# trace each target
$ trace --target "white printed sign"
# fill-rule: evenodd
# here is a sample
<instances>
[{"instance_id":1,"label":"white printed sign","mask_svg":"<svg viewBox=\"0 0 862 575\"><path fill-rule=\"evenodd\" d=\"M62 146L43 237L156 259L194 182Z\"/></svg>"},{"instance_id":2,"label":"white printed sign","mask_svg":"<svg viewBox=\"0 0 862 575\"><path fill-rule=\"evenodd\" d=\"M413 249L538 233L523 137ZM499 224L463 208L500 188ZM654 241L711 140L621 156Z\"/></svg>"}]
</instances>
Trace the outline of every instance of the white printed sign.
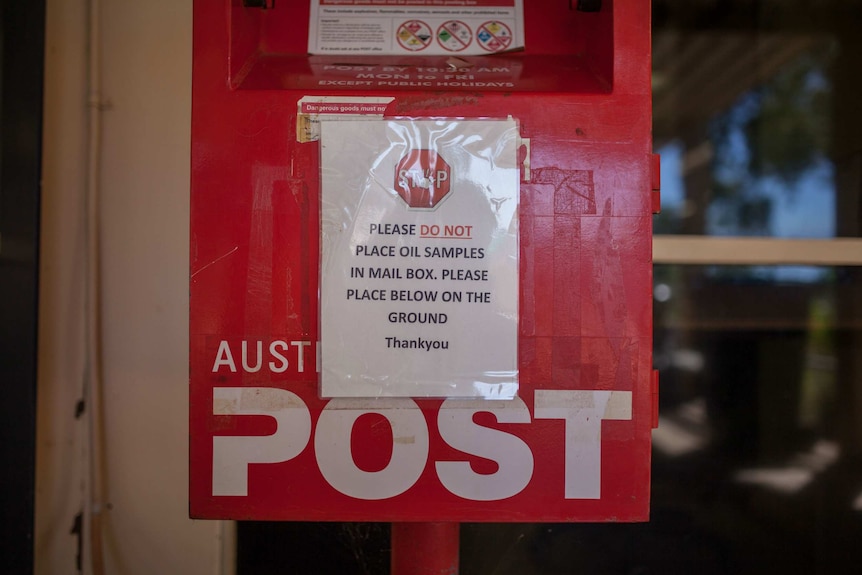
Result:
<instances>
[{"instance_id":1,"label":"white printed sign","mask_svg":"<svg viewBox=\"0 0 862 575\"><path fill-rule=\"evenodd\" d=\"M518 228L519 170L517 165L518 123L510 120L437 120L321 121L322 206L321 211L321 396L326 397L419 397L514 398L518 388L517 352L519 279Z\"/></svg>"},{"instance_id":2,"label":"white printed sign","mask_svg":"<svg viewBox=\"0 0 862 575\"><path fill-rule=\"evenodd\" d=\"M320 121L339 120L349 117L356 119L379 119L383 117L387 107L395 98L389 97L347 96L305 96L297 102L297 142L306 142L319 140Z\"/></svg>"},{"instance_id":3,"label":"white printed sign","mask_svg":"<svg viewBox=\"0 0 862 575\"><path fill-rule=\"evenodd\" d=\"M481 55L524 48L523 17L522 0L312 0L308 51L313 54L364 54L368 55L403 54L426 55Z\"/></svg>"}]
</instances>

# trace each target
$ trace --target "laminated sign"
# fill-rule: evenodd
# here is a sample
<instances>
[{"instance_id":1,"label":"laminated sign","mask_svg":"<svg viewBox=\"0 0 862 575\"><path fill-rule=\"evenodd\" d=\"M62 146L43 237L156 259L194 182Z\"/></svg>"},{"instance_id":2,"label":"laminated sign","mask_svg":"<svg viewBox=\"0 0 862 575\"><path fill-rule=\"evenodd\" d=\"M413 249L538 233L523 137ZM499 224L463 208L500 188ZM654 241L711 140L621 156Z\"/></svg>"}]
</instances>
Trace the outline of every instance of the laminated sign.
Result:
<instances>
[{"instance_id":1,"label":"laminated sign","mask_svg":"<svg viewBox=\"0 0 862 575\"><path fill-rule=\"evenodd\" d=\"M320 289L321 337L321 396L326 397L446 397L509 399L518 396L518 333L519 259L518 234L519 172L517 163L519 138L517 121L509 120L346 120L321 122L321 266Z\"/></svg>"}]
</instances>

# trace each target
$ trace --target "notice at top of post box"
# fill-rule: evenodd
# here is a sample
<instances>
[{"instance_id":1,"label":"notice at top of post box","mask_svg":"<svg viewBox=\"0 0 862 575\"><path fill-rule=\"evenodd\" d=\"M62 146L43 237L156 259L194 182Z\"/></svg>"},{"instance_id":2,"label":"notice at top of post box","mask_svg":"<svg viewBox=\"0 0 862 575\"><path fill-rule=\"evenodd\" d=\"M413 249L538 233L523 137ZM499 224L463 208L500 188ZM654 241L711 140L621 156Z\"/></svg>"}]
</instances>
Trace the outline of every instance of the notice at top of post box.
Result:
<instances>
[{"instance_id":1,"label":"notice at top of post box","mask_svg":"<svg viewBox=\"0 0 862 575\"><path fill-rule=\"evenodd\" d=\"M326 397L448 397L510 399L518 394L517 356L519 285L518 216L519 184L517 121L510 120L350 120L321 122L321 197L320 346L321 396Z\"/></svg>"},{"instance_id":2,"label":"notice at top of post box","mask_svg":"<svg viewBox=\"0 0 862 575\"><path fill-rule=\"evenodd\" d=\"M311 54L368 55L484 55L524 48L523 13L523 0L312 0L308 50Z\"/></svg>"}]
</instances>

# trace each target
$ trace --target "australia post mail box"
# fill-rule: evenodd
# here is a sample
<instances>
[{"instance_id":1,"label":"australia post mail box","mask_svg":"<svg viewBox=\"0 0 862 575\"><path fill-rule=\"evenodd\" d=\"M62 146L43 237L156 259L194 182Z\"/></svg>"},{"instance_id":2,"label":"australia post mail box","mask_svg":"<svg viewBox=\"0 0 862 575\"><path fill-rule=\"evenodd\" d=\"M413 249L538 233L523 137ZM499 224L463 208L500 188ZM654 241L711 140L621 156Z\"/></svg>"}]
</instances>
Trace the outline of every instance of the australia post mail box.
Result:
<instances>
[{"instance_id":1,"label":"australia post mail box","mask_svg":"<svg viewBox=\"0 0 862 575\"><path fill-rule=\"evenodd\" d=\"M649 3L643 0L570 1L474 0L283 0L254 2L194 0L194 23L190 283L190 505L192 517L273 520L463 521L636 521L649 517L650 432L654 422L655 391L651 354L651 220L658 189L651 151Z\"/></svg>"}]
</instances>

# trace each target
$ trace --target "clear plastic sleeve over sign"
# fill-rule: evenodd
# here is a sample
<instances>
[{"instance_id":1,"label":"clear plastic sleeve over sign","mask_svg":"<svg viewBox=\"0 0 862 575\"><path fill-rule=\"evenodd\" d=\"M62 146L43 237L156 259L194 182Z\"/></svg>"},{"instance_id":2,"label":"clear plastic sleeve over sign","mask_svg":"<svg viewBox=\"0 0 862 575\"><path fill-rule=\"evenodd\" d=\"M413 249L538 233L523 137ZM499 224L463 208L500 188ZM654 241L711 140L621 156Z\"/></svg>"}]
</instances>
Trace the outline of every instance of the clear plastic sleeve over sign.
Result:
<instances>
[{"instance_id":1,"label":"clear plastic sleeve over sign","mask_svg":"<svg viewBox=\"0 0 862 575\"><path fill-rule=\"evenodd\" d=\"M516 120L419 120L326 121L321 123L321 397L448 397L509 399L518 395L517 351L519 280L518 209L519 200L518 127Z\"/></svg>"}]
</instances>

